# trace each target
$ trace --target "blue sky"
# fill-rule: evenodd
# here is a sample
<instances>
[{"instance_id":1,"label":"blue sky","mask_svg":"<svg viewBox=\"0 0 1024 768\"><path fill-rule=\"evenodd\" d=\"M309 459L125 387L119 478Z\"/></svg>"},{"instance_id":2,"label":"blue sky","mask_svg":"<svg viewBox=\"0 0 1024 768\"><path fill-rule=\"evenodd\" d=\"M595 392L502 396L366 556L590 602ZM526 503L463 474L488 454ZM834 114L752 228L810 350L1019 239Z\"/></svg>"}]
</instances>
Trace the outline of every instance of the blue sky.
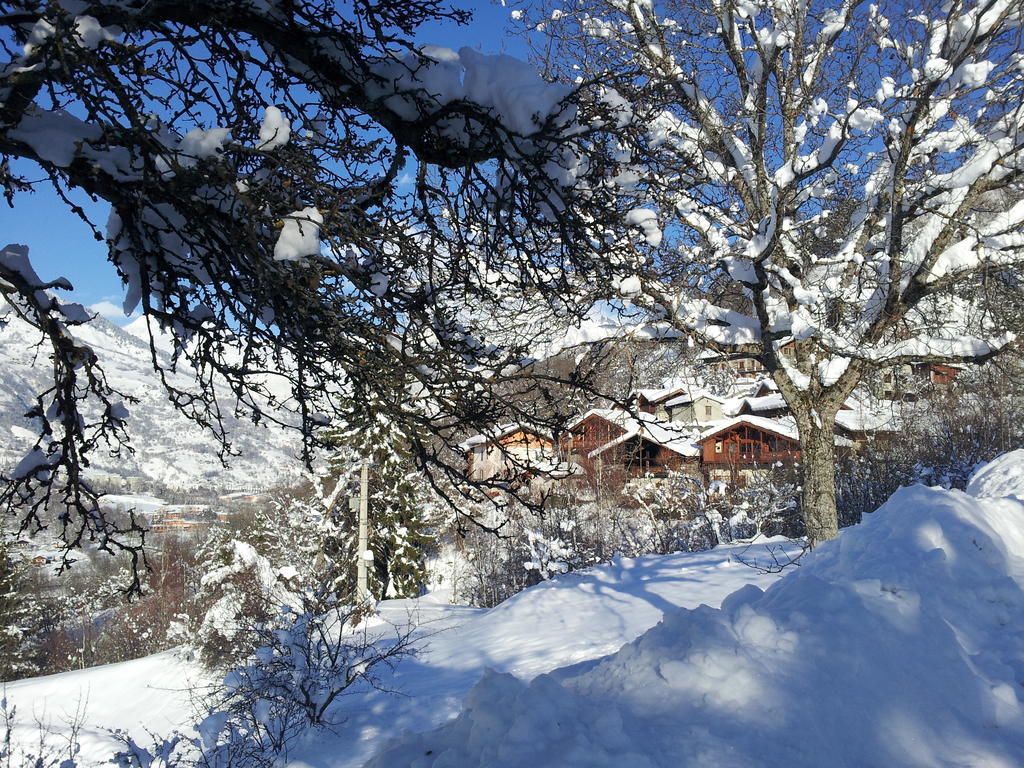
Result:
<instances>
[{"instance_id":1,"label":"blue sky","mask_svg":"<svg viewBox=\"0 0 1024 768\"><path fill-rule=\"evenodd\" d=\"M94 239L92 232L46 184L39 184L36 193L20 193L15 198L15 208L11 209L0 198L0 246L11 242L29 245L31 258L39 276L48 281L63 276L70 280L76 289L66 298L85 304L119 322L127 321L117 310L123 298L121 283L112 265L107 261L105 244ZM455 48L468 46L485 53L505 53L526 58L524 42L507 35L510 10L498 2L461 2L455 0L452 5L470 9L474 14L473 23L464 27L448 24L426 24L417 35L417 43L444 45ZM102 229L110 207L103 203L93 203L83 193L73 196L74 203L82 206ZM28 164L14 165L15 170L26 173L30 179L42 178L37 169Z\"/></svg>"}]
</instances>

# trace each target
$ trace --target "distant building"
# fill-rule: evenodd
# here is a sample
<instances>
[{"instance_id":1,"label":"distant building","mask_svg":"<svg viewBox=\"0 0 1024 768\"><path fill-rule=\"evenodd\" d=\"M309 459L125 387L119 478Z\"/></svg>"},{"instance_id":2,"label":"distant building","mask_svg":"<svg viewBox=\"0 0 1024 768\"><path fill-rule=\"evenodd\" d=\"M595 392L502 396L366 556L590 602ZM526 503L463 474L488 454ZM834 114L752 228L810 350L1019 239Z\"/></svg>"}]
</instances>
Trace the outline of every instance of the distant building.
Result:
<instances>
[{"instance_id":1,"label":"distant building","mask_svg":"<svg viewBox=\"0 0 1024 768\"><path fill-rule=\"evenodd\" d=\"M929 387L944 387L951 383L960 372L961 368L956 365L920 362L899 366L885 370L881 376L881 386L878 395L884 399L913 401L917 399L923 391Z\"/></svg>"},{"instance_id":2,"label":"distant building","mask_svg":"<svg viewBox=\"0 0 1024 768\"><path fill-rule=\"evenodd\" d=\"M665 402L665 407L669 420L675 423L691 425L701 425L710 423L723 419L723 409L726 399L705 391L698 391L693 394L680 395Z\"/></svg>"},{"instance_id":3,"label":"distant building","mask_svg":"<svg viewBox=\"0 0 1024 768\"><path fill-rule=\"evenodd\" d=\"M661 475L674 470L699 471L699 451L692 441L692 431L645 413L633 415L626 411L613 409L593 409L569 426L560 443L560 455L563 461L581 467L584 473L591 474L602 473L613 468L620 469L630 476Z\"/></svg>"},{"instance_id":4,"label":"distant building","mask_svg":"<svg viewBox=\"0 0 1024 768\"><path fill-rule=\"evenodd\" d=\"M196 529L205 527L210 524L206 521L185 517L186 509L179 507L162 509L159 517L150 525L149 532L157 534L165 534L182 533Z\"/></svg>"},{"instance_id":5,"label":"distant building","mask_svg":"<svg viewBox=\"0 0 1024 768\"><path fill-rule=\"evenodd\" d=\"M702 476L709 481L721 480L743 484L755 474L780 466L795 467L801 458L799 436L793 416L777 385L769 377L746 378L761 368L752 358L717 358L704 365L727 363L735 375L730 390L741 395L726 397L685 383L669 382L659 388L647 388L623 395L621 401L629 404L630 408L594 408L571 422L555 444L545 435L517 424L505 424L487 435L477 435L462 443L470 480L512 479L516 472L537 482L532 470L556 483L569 477L607 487L639 477L659 478L677 470ZM894 434L898 428L897 410L891 402L880 406L873 398L866 403L852 397L839 410L833 427L836 451L857 451ZM929 366L914 373L936 383L949 382L958 370L952 366ZM792 342L782 347L782 354L793 357L798 346ZM543 467L558 467L559 475L547 474Z\"/></svg>"},{"instance_id":6,"label":"distant building","mask_svg":"<svg viewBox=\"0 0 1024 768\"><path fill-rule=\"evenodd\" d=\"M494 479L513 480L527 473L536 465L549 463L554 454L554 441L540 430L516 424L505 424L496 428L493 434L477 434L460 443L459 447L465 454L468 468L467 472L470 480L480 482Z\"/></svg>"},{"instance_id":7,"label":"distant building","mask_svg":"<svg viewBox=\"0 0 1024 768\"><path fill-rule=\"evenodd\" d=\"M710 480L722 479L736 482L742 473L766 469L778 464L788 465L800 461L799 434L790 420L781 420L749 415L744 415L730 419L707 430L696 439L701 449L701 460L703 469Z\"/></svg>"}]
</instances>

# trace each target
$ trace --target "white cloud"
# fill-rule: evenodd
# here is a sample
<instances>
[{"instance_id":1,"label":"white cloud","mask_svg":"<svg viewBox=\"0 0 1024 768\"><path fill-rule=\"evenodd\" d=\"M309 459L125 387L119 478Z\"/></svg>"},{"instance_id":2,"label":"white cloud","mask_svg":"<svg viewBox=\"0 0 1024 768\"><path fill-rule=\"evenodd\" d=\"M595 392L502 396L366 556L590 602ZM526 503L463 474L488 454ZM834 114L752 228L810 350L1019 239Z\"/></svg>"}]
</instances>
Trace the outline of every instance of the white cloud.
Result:
<instances>
[{"instance_id":1,"label":"white cloud","mask_svg":"<svg viewBox=\"0 0 1024 768\"><path fill-rule=\"evenodd\" d=\"M114 303L110 300L104 299L88 306L88 310L116 322L123 322L127 319L132 319L138 316L138 313L134 313L130 316L126 316L122 306Z\"/></svg>"}]
</instances>

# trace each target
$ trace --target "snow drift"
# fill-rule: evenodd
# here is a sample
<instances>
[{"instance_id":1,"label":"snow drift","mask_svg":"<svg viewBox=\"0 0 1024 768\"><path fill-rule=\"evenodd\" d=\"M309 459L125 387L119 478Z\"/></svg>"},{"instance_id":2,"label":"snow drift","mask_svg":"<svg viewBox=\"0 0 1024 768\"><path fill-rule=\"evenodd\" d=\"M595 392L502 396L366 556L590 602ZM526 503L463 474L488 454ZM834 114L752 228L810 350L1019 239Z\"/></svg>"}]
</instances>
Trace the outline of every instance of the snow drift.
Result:
<instances>
[{"instance_id":1,"label":"snow drift","mask_svg":"<svg viewBox=\"0 0 1024 768\"><path fill-rule=\"evenodd\" d=\"M1024 765L1024 710L1019 699L1024 673L1024 503L1005 494L1024 485L1024 455L1009 455L980 471L969 493L917 487L900 490L872 516L805 560L804 565L765 591L748 585L725 600L719 610L705 606L668 613L662 622L609 657L523 682L507 674L489 673L471 690L460 716L434 731L402 737L386 747L368 767L530 766L704 766L722 768L761 766L963 766L999 768Z\"/></svg>"},{"instance_id":2,"label":"snow drift","mask_svg":"<svg viewBox=\"0 0 1024 768\"><path fill-rule=\"evenodd\" d=\"M1015 497L1024 500L1024 448L1003 455L988 463L973 474L965 490L968 494L978 497Z\"/></svg>"}]
</instances>

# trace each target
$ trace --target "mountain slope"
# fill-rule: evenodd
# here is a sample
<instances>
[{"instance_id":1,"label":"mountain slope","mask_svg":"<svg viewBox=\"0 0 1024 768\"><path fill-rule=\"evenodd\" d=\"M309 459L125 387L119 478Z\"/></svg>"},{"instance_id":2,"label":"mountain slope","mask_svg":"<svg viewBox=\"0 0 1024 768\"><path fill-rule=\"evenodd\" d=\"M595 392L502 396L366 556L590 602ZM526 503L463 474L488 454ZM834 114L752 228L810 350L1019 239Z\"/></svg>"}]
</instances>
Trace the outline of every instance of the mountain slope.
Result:
<instances>
[{"instance_id":1,"label":"mountain slope","mask_svg":"<svg viewBox=\"0 0 1024 768\"><path fill-rule=\"evenodd\" d=\"M224 468L218 460L216 439L175 410L151 367L149 344L140 337L146 330L137 321L125 330L98 316L92 323L74 328L75 335L94 349L113 388L139 400L130 407L129 428L136 453L115 458L98 449L94 456L92 470L95 476L105 474L135 479L138 486L153 482L180 489L202 488L212 490L242 487L264 487L278 483L301 471L295 456L298 444L295 436L275 428L258 426L230 417L226 420L232 445L239 454ZM5 468L18 461L34 440L33 424L24 418L36 394L46 388L49 362L44 349L35 347L38 335L28 324L6 312L8 323L0 329L0 448L0 461ZM194 378L191 371L181 367L169 377L175 385L187 389ZM169 363L169 347L158 342L158 354ZM232 402L225 393L224 403Z\"/></svg>"}]
</instances>

